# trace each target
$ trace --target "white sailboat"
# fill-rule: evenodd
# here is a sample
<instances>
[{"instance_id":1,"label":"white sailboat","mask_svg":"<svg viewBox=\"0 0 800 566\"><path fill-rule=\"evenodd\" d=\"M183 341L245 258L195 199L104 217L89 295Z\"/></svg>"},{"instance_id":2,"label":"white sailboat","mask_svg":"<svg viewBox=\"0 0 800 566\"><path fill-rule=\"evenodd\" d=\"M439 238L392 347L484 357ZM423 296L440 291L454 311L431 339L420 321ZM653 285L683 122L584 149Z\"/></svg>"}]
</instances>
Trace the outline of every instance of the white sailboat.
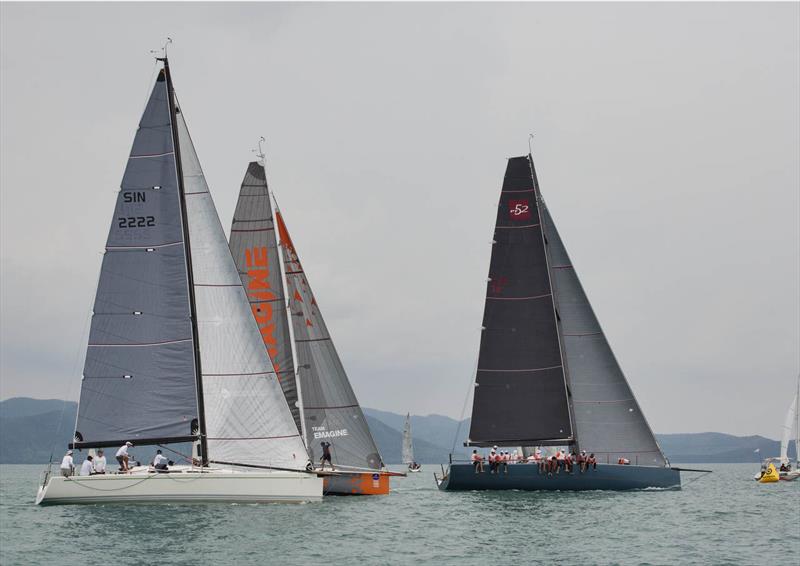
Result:
<instances>
[{"instance_id":1,"label":"white sailboat","mask_svg":"<svg viewBox=\"0 0 800 566\"><path fill-rule=\"evenodd\" d=\"M171 466L166 473L146 466L100 475L76 476L46 474L36 499L37 504L113 502L233 501L252 502L302 502L322 499L323 479L305 471L309 458L262 340L173 89L168 61L166 56L137 131L120 190L108 238L94 306L74 441L69 447L81 451L132 443L136 447L192 442L196 456L185 466Z\"/></svg>"},{"instance_id":2,"label":"white sailboat","mask_svg":"<svg viewBox=\"0 0 800 566\"><path fill-rule=\"evenodd\" d=\"M755 479L761 481L767 475L767 480L777 474L778 480L791 481L800 477L800 373L798 375L796 391L787 412L783 427L780 448L780 455L776 458L772 457L764 460L761 472L755 475ZM793 467L787 451L794 437L795 453L795 462ZM774 473L770 469L771 464L774 468ZM769 480L761 483L771 483Z\"/></svg>"},{"instance_id":3,"label":"white sailboat","mask_svg":"<svg viewBox=\"0 0 800 566\"><path fill-rule=\"evenodd\" d=\"M415 460L413 450L413 444L410 417L408 413L404 425L403 435L402 462L407 465L408 473L417 473L421 471L421 466Z\"/></svg>"}]
</instances>

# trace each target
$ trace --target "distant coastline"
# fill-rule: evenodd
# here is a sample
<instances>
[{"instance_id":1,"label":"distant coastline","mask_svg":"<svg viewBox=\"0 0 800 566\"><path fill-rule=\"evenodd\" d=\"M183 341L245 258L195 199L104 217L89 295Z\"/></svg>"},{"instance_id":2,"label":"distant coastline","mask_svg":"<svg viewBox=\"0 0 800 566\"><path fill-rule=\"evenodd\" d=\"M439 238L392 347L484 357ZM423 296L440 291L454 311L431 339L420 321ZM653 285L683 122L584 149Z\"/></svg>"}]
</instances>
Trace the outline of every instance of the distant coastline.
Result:
<instances>
[{"instance_id":1,"label":"distant coastline","mask_svg":"<svg viewBox=\"0 0 800 566\"><path fill-rule=\"evenodd\" d=\"M20 397L0 401L0 464L43 464L49 461L52 451L58 460L70 440L76 416L77 403L53 399L44 400ZM656 434L660 444L670 461L685 463L743 463L759 461L761 457L778 455L779 441L755 435L743 437L713 432L680 434ZM416 460L424 464L446 463L451 452L457 457L467 456L462 444L469 428L469 418L461 422L443 415L411 416ZM386 464L397 464L401 462L402 429L405 415L374 409L364 408L368 424ZM454 446L457 429L460 438ZM793 445L789 454L793 458Z\"/></svg>"}]
</instances>

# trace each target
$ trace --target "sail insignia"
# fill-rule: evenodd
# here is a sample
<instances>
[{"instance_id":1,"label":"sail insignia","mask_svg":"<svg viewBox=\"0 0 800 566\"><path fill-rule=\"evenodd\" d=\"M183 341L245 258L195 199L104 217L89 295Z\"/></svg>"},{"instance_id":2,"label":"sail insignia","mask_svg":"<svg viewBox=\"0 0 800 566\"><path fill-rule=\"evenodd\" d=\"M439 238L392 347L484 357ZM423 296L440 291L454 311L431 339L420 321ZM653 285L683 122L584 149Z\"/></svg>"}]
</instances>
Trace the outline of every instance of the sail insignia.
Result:
<instances>
[{"instance_id":1,"label":"sail insignia","mask_svg":"<svg viewBox=\"0 0 800 566\"><path fill-rule=\"evenodd\" d=\"M286 313L286 301L271 203L264 167L260 162L250 162L242 182L230 234L230 248L265 346L272 362L298 431L302 429L289 328Z\"/></svg>"}]
</instances>

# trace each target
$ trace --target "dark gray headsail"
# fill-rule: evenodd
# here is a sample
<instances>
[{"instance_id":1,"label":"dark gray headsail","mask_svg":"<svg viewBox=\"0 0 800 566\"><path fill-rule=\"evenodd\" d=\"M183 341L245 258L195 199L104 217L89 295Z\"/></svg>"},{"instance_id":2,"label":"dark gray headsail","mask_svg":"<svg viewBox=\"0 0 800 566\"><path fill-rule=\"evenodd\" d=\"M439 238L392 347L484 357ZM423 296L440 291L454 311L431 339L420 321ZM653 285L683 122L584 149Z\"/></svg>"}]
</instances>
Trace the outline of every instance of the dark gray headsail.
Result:
<instances>
[{"instance_id":1,"label":"dark gray headsail","mask_svg":"<svg viewBox=\"0 0 800 566\"><path fill-rule=\"evenodd\" d=\"M284 286L275 231L271 202L263 163L250 162L241 186L230 235L230 249L233 256L264 343L272 362L298 430L302 430L291 342L286 312Z\"/></svg>"},{"instance_id":2,"label":"dark gray headsail","mask_svg":"<svg viewBox=\"0 0 800 566\"><path fill-rule=\"evenodd\" d=\"M321 455L321 442L329 442L334 464L338 467L379 469L384 466L365 419L330 336L280 212L276 210L275 216L282 248L289 300L289 310L293 325L297 359L298 375L304 417L307 449L313 460L318 460Z\"/></svg>"},{"instance_id":3,"label":"dark gray headsail","mask_svg":"<svg viewBox=\"0 0 800 566\"><path fill-rule=\"evenodd\" d=\"M580 449L595 453L599 461L615 463L620 457L629 459L634 464L664 466L665 459L603 332L586 295L560 236L547 208L542 201L542 214L552 265L553 280L567 364L577 438Z\"/></svg>"},{"instance_id":4,"label":"dark gray headsail","mask_svg":"<svg viewBox=\"0 0 800 566\"><path fill-rule=\"evenodd\" d=\"M193 331L191 321L185 245L166 75L161 70L140 122L123 178L107 242L94 306L80 399L75 438L77 447L118 445L126 441L153 443L185 442L196 438L198 419Z\"/></svg>"},{"instance_id":5,"label":"dark gray headsail","mask_svg":"<svg viewBox=\"0 0 800 566\"><path fill-rule=\"evenodd\" d=\"M496 445L568 444L573 440L573 434L561 345L555 311L549 262L542 231L542 224L530 162L527 156L509 159L499 202L486 297L469 441L470 446Z\"/></svg>"}]
</instances>

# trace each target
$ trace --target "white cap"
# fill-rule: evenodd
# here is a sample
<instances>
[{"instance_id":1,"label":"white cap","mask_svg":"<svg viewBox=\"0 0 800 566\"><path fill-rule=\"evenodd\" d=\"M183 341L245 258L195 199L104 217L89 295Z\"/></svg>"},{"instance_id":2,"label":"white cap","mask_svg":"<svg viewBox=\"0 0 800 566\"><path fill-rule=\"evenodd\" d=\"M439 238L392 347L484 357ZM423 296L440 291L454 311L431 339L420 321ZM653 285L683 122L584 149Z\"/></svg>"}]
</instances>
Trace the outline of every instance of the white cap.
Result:
<instances>
[{"instance_id":1,"label":"white cap","mask_svg":"<svg viewBox=\"0 0 800 566\"><path fill-rule=\"evenodd\" d=\"M67 453L68 455L72 455L73 453L73 449L72 451L71 449L67 451Z\"/></svg>"},{"instance_id":2,"label":"white cap","mask_svg":"<svg viewBox=\"0 0 800 566\"><path fill-rule=\"evenodd\" d=\"M133 445L134 444L129 441L126 441L125 445L126 444L128 446L132 447Z\"/></svg>"}]
</instances>

